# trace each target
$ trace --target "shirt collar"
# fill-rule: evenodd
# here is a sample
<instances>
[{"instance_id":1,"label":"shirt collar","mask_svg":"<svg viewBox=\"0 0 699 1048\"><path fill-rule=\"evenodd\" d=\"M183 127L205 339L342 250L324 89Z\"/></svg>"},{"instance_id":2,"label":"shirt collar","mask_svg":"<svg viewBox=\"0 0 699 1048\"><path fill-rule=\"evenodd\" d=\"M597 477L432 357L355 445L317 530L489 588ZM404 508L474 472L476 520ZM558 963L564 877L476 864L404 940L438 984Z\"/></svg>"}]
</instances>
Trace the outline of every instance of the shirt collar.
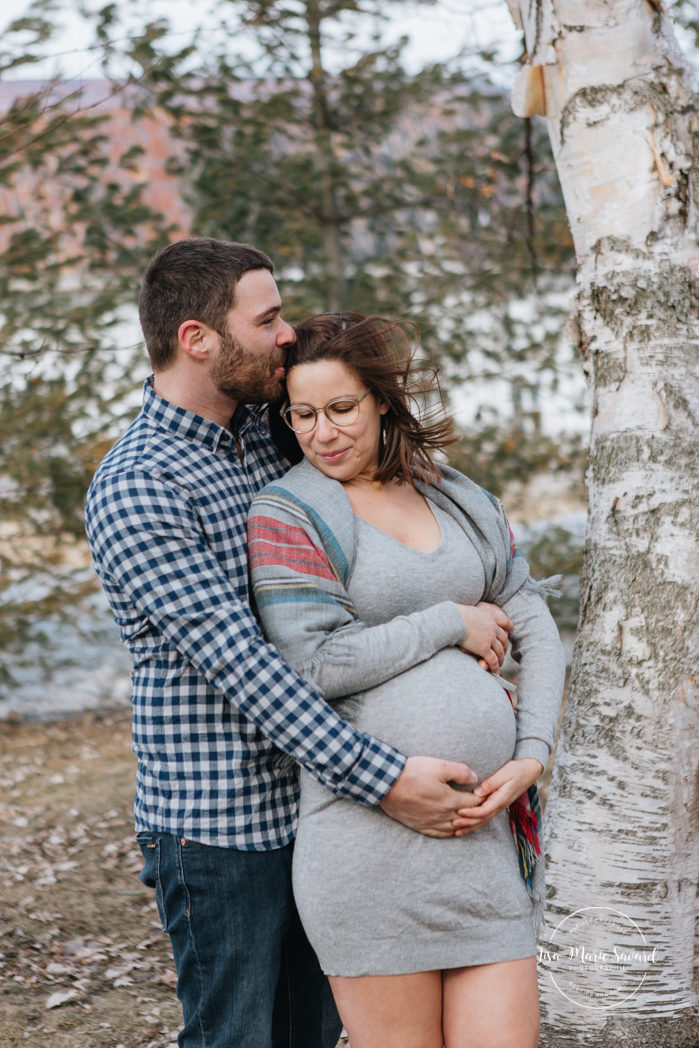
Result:
<instances>
[{"instance_id":1,"label":"shirt collar","mask_svg":"<svg viewBox=\"0 0 699 1048\"><path fill-rule=\"evenodd\" d=\"M151 384L153 375L144 382L143 414L154 424L185 440L196 442L214 451L235 446L235 433L242 437L257 420L264 409L252 409L246 405L239 405L233 417L234 433L214 422L171 403L158 395Z\"/></svg>"}]
</instances>

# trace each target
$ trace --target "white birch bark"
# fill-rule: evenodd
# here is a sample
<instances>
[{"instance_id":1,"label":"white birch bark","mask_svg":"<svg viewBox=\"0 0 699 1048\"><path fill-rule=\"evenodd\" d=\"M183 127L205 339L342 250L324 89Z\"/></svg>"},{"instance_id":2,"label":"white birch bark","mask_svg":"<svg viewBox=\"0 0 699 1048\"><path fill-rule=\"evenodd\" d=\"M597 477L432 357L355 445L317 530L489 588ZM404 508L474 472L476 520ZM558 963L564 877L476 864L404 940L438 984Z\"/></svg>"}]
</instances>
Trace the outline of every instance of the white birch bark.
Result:
<instances>
[{"instance_id":1,"label":"white birch bark","mask_svg":"<svg viewBox=\"0 0 699 1048\"><path fill-rule=\"evenodd\" d=\"M518 115L546 115L578 259L578 314L573 326L594 397L589 479L590 499L580 618L570 691L546 813L546 837L549 935L562 919L583 907L611 907L633 919L656 957L633 968L595 970L588 960L577 973L561 960L541 963L542 1046L694 1046L699 1044L699 1020L692 986L695 909L699 863L699 254L697 227L696 101L692 81L660 3L633 0L521 0L521 14L530 61L512 94ZM602 932L569 922L553 941L562 946L606 935L608 945L637 946L643 941L625 920ZM622 969L636 992L623 1001Z\"/></svg>"}]
</instances>

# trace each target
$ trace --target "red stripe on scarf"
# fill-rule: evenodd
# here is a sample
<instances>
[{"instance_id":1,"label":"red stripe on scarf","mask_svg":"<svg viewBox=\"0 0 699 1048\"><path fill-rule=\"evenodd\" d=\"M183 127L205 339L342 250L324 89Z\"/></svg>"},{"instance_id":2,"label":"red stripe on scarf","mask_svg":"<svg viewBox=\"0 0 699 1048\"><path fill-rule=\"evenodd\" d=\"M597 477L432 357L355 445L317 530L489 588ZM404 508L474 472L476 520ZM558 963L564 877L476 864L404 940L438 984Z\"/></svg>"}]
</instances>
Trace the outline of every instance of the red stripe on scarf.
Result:
<instances>
[{"instance_id":1,"label":"red stripe on scarf","mask_svg":"<svg viewBox=\"0 0 699 1048\"><path fill-rule=\"evenodd\" d=\"M529 798L529 791L526 791L510 805L509 810L511 827L515 835L522 834L534 849L537 855L541 855L538 830L539 824L531 809ZM513 713L516 719L516 709L511 692L506 692L511 703Z\"/></svg>"},{"instance_id":2,"label":"red stripe on scarf","mask_svg":"<svg viewBox=\"0 0 699 1048\"><path fill-rule=\"evenodd\" d=\"M276 566L285 567L300 573L332 581L336 581L323 550L311 542L306 532L302 529L283 524L273 518L257 516L249 524L248 544L251 566Z\"/></svg>"}]
</instances>

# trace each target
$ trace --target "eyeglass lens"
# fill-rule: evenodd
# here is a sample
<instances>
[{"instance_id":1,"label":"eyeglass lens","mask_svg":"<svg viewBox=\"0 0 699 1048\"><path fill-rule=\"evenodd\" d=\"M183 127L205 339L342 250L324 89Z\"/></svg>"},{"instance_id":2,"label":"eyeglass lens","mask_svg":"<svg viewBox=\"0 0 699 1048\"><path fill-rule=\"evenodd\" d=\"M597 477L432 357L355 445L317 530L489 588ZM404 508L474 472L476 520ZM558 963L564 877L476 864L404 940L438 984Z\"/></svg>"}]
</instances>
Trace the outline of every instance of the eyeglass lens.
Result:
<instances>
[{"instance_id":1,"label":"eyeglass lens","mask_svg":"<svg viewBox=\"0 0 699 1048\"><path fill-rule=\"evenodd\" d=\"M357 420L359 413L359 403L354 400L338 400L329 404L323 409L314 409L309 406L301 405L289 407L285 414L285 418L293 430L300 433L309 432L315 427L318 414L325 413L329 422L340 427L350 425Z\"/></svg>"}]
</instances>

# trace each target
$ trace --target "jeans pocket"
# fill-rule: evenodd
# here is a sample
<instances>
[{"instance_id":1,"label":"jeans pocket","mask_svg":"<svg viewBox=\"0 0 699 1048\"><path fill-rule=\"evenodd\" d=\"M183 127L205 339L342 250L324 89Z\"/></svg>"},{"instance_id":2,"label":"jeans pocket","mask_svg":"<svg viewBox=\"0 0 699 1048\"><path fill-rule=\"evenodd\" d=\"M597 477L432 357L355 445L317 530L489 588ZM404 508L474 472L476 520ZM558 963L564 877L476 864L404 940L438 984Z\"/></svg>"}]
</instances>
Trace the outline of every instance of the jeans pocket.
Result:
<instances>
[{"instance_id":1,"label":"jeans pocket","mask_svg":"<svg viewBox=\"0 0 699 1048\"><path fill-rule=\"evenodd\" d=\"M165 912L164 899L161 875L161 840L159 835L142 831L135 836L144 860L144 866L139 876L142 883L148 887L155 889L156 902L163 933L168 931L167 917Z\"/></svg>"}]
</instances>

